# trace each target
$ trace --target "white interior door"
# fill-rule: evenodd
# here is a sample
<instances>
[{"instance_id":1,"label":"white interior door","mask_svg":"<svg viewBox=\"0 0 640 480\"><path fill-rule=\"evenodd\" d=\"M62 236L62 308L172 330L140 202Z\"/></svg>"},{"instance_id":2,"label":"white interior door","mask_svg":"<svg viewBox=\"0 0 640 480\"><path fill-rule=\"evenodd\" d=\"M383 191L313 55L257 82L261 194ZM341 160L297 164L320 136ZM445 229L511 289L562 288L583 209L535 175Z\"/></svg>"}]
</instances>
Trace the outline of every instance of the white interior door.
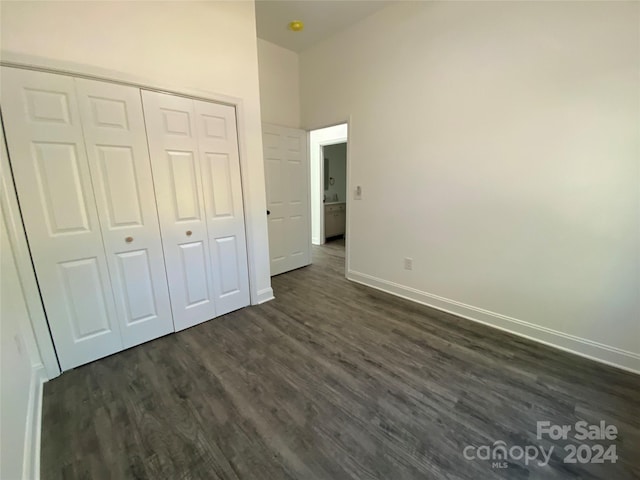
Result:
<instances>
[{"instance_id":1,"label":"white interior door","mask_svg":"<svg viewBox=\"0 0 640 480\"><path fill-rule=\"evenodd\" d=\"M311 264L311 231L309 201L309 171L307 151L307 136L306 131L265 124L263 124L263 137L267 201L271 275L275 275Z\"/></svg>"},{"instance_id":2,"label":"white interior door","mask_svg":"<svg viewBox=\"0 0 640 480\"><path fill-rule=\"evenodd\" d=\"M193 100L182 97L142 90L142 98L158 209L173 316L176 330L181 330L216 317L215 298L201 176L194 106Z\"/></svg>"},{"instance_id":3,"label":"white interior door","mask_svg":"<svg viewBox=\"0 0 640 480\"><path fill-rule=\"evenodd\" d=\"M230 106L194 100L203 185L206 218L213 269L216 308L217 314L221 315L248 305L250 300L242 189L237 136L235 109Z\"/></svg>"},{"instance_id":4,"label":"white interior door","mask_svg":"<svg viewBox=\"0 0 640 480\"><path fill-rule=\"evenodd\" d=\"M121 350L122 344L85 149L73 78L59 75L2 67L2 99L3 115L9 153L24 221L47 316L62 368L66 370Z\"/></svg>"},{"instance_id":5,"label":"white interior door","mask_svg":"<svg viewBox=\"0 0 640 480\"><path fill-rule=\"evenodd\" d=\"M97 81L75 79L86 147L100 220L124 347L133 346L174 331L155 200L140 93L138 88Z\"/></svg>"}]
</instances>

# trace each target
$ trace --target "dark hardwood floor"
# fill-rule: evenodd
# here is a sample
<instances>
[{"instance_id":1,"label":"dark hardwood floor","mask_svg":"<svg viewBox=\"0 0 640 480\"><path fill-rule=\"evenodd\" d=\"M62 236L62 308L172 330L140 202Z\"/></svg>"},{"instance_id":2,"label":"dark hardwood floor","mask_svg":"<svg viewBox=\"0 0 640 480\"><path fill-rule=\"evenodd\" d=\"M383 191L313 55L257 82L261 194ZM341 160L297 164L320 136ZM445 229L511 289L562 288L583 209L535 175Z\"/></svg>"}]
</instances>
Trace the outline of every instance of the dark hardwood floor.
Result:
<instances>
[{"instance_id":1,"label":"dark hardwood floor","mask_svg":"<svg viewBox=\"0 0 640 480\"><path fill-rule=\"evenodd\" d=\"M640 377L345 281L343 242L314 248L314 265L272 278L276 300L260 306L250 307L70 371L44 386L41 478L256 479L471 479L514 478L566 479L597 478L617 480L640 478ZM571 437L567 440L536 439L536 420L573 425L582 419L594 425L602 420L617 426L618 439L591 442L587 444L616 445L616 464L564 463L565 447L582 443ZM548 467L514 458L492 468L492 461L464 459L465 446L491 446L501 440L512 446L555 447Z\"/></svg>"}]
</instances>

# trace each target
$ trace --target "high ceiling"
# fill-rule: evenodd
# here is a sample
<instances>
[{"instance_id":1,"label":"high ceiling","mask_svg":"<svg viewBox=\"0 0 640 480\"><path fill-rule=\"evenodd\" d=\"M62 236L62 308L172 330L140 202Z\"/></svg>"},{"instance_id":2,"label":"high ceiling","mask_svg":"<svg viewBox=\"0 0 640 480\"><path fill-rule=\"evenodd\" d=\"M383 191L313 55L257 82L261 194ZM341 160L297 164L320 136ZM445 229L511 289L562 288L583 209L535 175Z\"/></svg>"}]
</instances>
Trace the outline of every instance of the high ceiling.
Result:
<instances>
[{"instance_id":1,"label":"high ceiling","mask_svg":"<svg viewBox=\"0 0 640 480\"><path fill-rule=\"evenodd\" d=\"M300 52L358 21L389 4L389 1L369 0L301 0L286 1L278 0L256 0L256 11L257 36L263 39L293 51ZM302 20L305 25L304 30L300 32L293 32L288 29L288 23L294 20Z\"/></svg>"}]
</instances>

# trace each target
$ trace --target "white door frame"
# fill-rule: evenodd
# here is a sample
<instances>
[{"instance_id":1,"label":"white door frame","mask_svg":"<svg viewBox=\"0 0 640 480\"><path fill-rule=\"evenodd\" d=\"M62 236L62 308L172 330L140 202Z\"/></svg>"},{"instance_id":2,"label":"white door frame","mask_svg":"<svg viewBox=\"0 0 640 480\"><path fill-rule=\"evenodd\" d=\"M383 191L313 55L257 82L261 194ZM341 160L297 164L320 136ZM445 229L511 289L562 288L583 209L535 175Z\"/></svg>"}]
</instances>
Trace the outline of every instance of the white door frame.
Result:
<instances>
[{"instance_id":1,"label":"white door frame","mask_svg":"<svg viewBox=\"0 0 640 480\"><path fill-rule=\"evenodd\" d=\"M249 188L251 181L249 172L245 120L244 102L242 98L180 86L162 84L157 81L113 70L93 66L23 54L4 52L0 66L12 67L71 76L93 80L115 83L197 99L230 105L235 108L242 184L249 277L251 304L256 305L272 299L274 294L271 288L258 290L258 280L255 266L256 254L253 247L254 241L258 236L253 228L253 219L258 215L264 215L264 210L251 208ZM39 302L41 314L34 314L32 321L37 343L49 378L53 378L61 373L38 290L35 283L35 292L32 287L25 290L30 305ZM23 270L25 261L31 262L25 235L23 231L25 247L17 252L19 268ZM6 210L11 212L22 226L22 218L18 207L16 191L14 190L7 194L10 204L15 203L15 209ZM36 282L34 274L32 280Z\"/></svg>"},{"instance_id":2,"label":"white door frame","mask_svg":"<svg viewBox=\"0 0 640 480\"><path fill-rule=\"evenodd\" d=\"M316 208L316 213L319 219L319 238L316 238L316 244L325 244L324 225L324 204L323 200L324 190L324 154L323 149L325 146L343 143L347 143L347 193L346 197L347 207L347 217L348 215L349 187L349 144L348 139L350 122L347 121L332 125L309 130L310 173L311 183L310 194L315 201L311 201L311 208ZM318 141L312 141L312 132L343 125L347 125L347 129L346 136L342 133L330 133L325 136L320 133L321 137ZM311 169L315 169L320 175L314 185Z\"/></svg>"},{"instance_id":3,"label":"white door frame","mask_svg":"<svg viewBox=\"0 0 640 480\"><path fill-rule=\"evenodd\" d=\"M319 156L320 160L319 165L321 185L321 191L323 200L324 200L324 147L334 145L345 143L348 149L348 142L345 136L345 139L332 140L328 140L325 142L321 142L318 144L320 148L320 152ZM322 201L319 211L320 225L320 243L323 244L326 242L325 229L325 216L324 201ZM346 193L345 200L346 205L348 208L349 199L349 195ZM345 169L347 169L348 165L345 165ZM346 230L345 232L345 239L346 237Z\"/></svg>"}]
</instances>

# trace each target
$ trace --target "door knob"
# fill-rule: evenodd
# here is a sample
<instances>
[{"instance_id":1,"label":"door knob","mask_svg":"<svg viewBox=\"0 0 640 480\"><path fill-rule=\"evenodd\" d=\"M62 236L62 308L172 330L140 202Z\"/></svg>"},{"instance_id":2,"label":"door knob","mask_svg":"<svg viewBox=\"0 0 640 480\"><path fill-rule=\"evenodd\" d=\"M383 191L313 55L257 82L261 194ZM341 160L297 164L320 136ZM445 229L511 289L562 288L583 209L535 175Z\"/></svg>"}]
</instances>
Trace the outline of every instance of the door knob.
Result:
<instances>
[{"instance_id":1,"label":"door knob","mask_svg":"<svg viewBox=\"0 0 640 480\"><path fill-rule=\"evenodd\" d=\"M126 237L125 240L127 243L131 243L133 241L133 237L129 236L130 237Z\"/></svg>"},{"instance_id":2,"label":"door knob","mask_svg":"<svg viewBox=\"0 0 640 480\"><path fill-rule=\"evenodd\" d=\"M186 233L187 236L191 236L192 235L192 231L191 230L187 230Z\"/></svg>"},{"instance_id":3,"label":"door knob","mask_svg":"<svg viewBox=\"0 0 640 480\"><path fill-rule=\"evenodd\" d=\"M266 211L267 215L270 215L271 211L270 213L270 210L268 210Z\"/></svg>"}]
</instances>

